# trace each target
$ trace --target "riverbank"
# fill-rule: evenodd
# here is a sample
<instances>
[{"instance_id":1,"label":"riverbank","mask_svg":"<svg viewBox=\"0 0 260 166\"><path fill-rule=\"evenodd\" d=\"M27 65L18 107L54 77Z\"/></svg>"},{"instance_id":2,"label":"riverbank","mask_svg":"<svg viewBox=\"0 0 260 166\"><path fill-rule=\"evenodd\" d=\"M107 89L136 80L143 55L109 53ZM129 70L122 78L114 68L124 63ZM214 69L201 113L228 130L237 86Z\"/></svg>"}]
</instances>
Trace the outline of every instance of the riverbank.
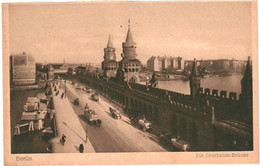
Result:
<instances>
[{"instance_id":1,"label":"riverbank","mask_svg":"<svg viewBox=\"0 0 260 166\"><path fill-rule=\"evenodd\" d=\"M23 134L14 136L14 129L16 124L20 124L24 105L25 104L28 97L36 97L40 98L45 95L44 94L44 90L37 90L39 89L34 90L30 89L32 90L17 90L11 91L11 97L10 95L11 101L10 109L11 113L11 139L12 137L11 144L11 149L12 153L47 153L47 150L46 150L49 145L48 140L49 138L44 136L44 135L41 130L39 130L29 131ZM45 103L40 103L40 108L45 107L47 107Z\"/></svg>"}]
</instances>

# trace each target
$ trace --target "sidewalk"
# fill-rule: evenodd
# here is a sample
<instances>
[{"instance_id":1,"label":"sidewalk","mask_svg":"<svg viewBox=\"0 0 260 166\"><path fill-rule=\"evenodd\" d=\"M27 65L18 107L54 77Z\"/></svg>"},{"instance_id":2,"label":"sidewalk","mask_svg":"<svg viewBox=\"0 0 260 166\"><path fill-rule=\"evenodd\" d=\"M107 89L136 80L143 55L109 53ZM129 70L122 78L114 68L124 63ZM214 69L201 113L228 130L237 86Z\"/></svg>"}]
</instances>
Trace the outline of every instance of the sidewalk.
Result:
<instances>
[{"instance_id":1,"label":"sidewalk","mask_svg":"<svg viewBox=\"0 0 260 166\"><path fill-rule=\"evenodd\" d=\"M59 92L60 91L58 96L54 96L56 92L52 91L53 93L53 97L55 113L56 123L58 133L57 137L54 138L49 141L52 145L52 152L55 153L79 153L79 145L83 143L84 149L84 153L95 153L95 151L88 137L86 142L86 133L81 124L77 116L74 112L69 100L66 98L61 99L62 90L58 88ZM60 142L60 140L62 136L63 133L66 137L66 141L64 145L64 147Z\"/></svg>"}]
</instances>

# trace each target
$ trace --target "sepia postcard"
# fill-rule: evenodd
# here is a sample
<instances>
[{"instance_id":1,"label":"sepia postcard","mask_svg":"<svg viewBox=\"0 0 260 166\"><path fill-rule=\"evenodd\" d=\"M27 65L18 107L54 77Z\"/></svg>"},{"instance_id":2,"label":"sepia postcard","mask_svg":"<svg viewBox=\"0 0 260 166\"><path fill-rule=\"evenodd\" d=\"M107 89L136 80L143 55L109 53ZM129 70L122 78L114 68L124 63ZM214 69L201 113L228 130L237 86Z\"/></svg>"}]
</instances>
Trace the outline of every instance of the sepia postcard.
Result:
<instances>
[{"instance_id":1,"label":"sepia postcard","mask_svg":"<svg viewBox=\"0 0 260 166\"><path fill-rule=\"evenodd\" d=\"M211 1L134 1L44 2L2 3L3 54L4 152L4 165L96 165L211 164L259 164L259 130L257 20L257 1Z\"/></svg>"}]
</instances>

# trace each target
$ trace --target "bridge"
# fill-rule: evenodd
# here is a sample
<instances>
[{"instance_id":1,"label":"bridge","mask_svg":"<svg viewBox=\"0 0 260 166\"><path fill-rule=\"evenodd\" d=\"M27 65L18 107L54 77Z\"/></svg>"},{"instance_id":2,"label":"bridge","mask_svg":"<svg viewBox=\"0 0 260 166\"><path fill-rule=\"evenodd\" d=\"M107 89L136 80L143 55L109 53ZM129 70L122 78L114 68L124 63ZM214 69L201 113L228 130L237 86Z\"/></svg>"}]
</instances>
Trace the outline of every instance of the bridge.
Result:
<instances>
[{"instance_id":1,"label":"bridge","mask_svg":"<svg viewBox=\"0 0 260 166\"><path fill-rule=\"evenodd\" d=\"M86 73L75 76L77 80L96 90L106 98L120 105L126 112L130 116L143 117L152 122L154 127L157 128L157 134L164 133L168 133L172 137L179 137L188 142L191 146L191 150L197 151L210 150L252 150L253 140L252 123L249 112L243 105L243 94L240 95L240 100L234 92L229 93L229 97L227 97L227 92L223 91L219 95L217 90L213 90L212 94L209 89L206 88L204 93L202 88L198 87L196 96L188 95L156 88L151 88L148 92L146 86L144 85L133 83L120 83L115 79L109 79L104 77Z\"/></svg>"}]
</instances>

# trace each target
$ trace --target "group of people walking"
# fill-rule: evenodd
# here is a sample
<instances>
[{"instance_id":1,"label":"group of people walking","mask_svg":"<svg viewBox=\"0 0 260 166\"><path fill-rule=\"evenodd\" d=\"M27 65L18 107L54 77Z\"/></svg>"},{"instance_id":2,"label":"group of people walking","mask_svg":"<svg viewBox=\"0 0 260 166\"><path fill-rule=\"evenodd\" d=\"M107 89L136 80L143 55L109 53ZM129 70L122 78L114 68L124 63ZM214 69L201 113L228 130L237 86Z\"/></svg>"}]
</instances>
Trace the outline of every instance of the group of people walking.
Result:
<instances>
[{"instance_id":1,"label":"group of people walking","mask_svg":"<svg viewBox=\"0 0 260 166\"><path fill-rule=\"evenodd\" d=\"M64 133L63 135L62 133L62 136L60 140L61 145L64 146L67 138ZM57 83L58 86L58 83L53 82L54 91L56 92L55 95L58 96L59 95L59 91L56 86ZM84 145L82 144L80 144L78 148L80 149L78 149L80 153L83 153L84 151ZM65 96L63 95L65 95L63 91L61 94L61 98L62 100ZM47 151L51 151L52 149L52 147L48 147L47 150ZM61 89L61 86L58 87Z\"/></svg>"},{"instance_id":2,"label":"group of people walking","mask_svg":"<svg viewBox=\"0 0 260 166\"><path fill-rule=\"evenodd\" d=\"M56 94L54 95L58 96L59 95L59 91L56 86L54 82L53 84L54 88L54 91L56 91ZM65 96L63 95L65 95L64 92L62 92L61 97L62 100ZM56 82L56 84L57 84L57 83ZM60 88L61 88L61 87L60 86Z\"/></svg>"}]
</instances>

